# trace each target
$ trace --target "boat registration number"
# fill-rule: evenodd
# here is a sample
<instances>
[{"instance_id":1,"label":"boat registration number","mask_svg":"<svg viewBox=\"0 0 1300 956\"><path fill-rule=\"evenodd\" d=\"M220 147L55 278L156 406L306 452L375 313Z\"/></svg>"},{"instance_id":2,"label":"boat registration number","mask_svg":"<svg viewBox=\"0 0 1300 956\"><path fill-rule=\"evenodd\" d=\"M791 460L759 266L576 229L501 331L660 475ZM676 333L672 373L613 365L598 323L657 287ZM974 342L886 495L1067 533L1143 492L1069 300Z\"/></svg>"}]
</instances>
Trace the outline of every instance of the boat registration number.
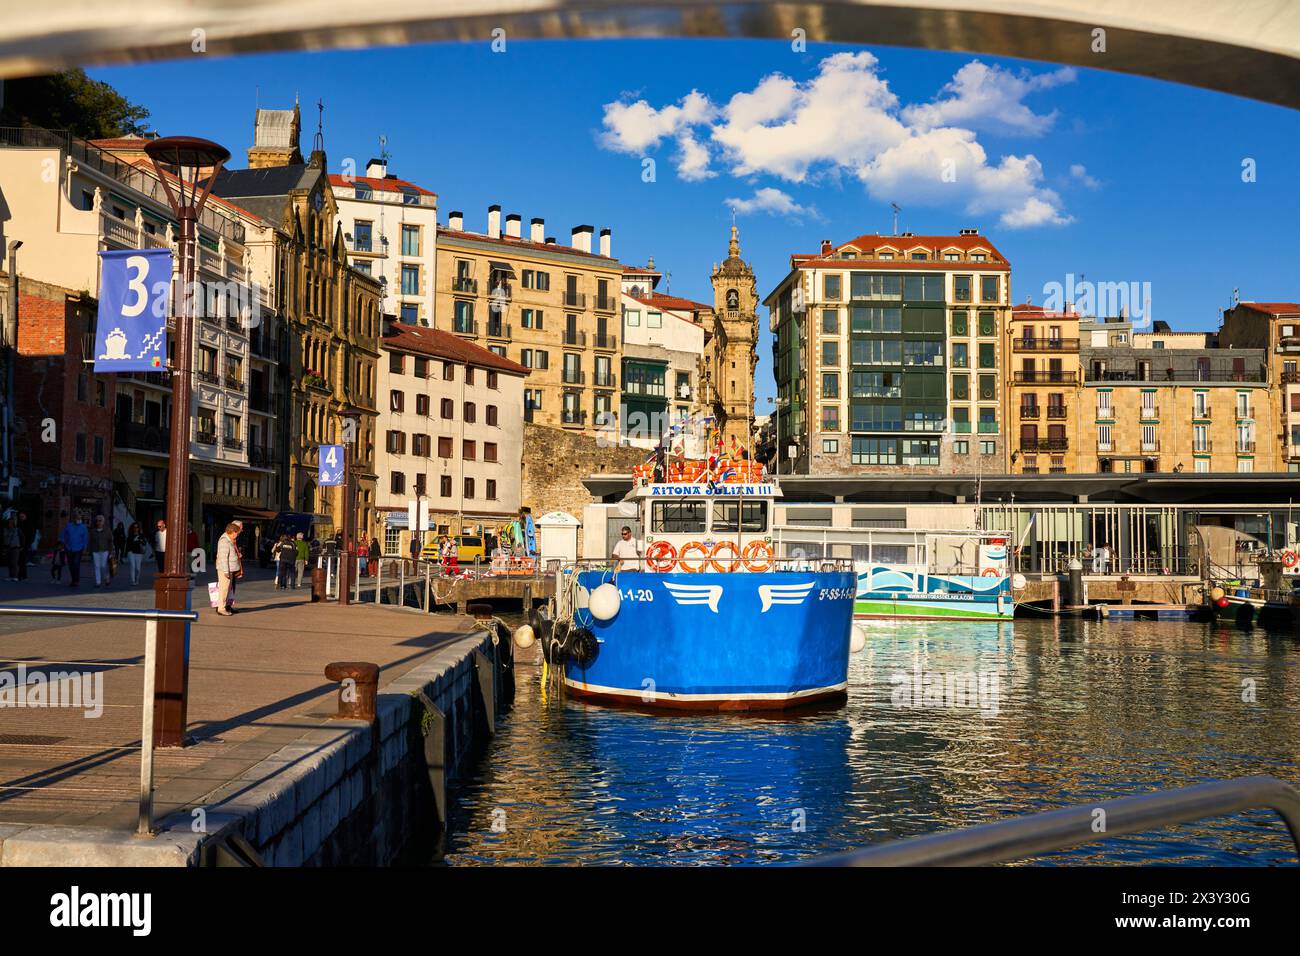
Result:
<instances>
[{"instance_id":1,"label":"boat registration number","mask_svg":"<svg viewBox=\"0 0 1300 956\"><path fill-rule=\"evenodd\" d=\"M818 600L839 600L852 599L856 597L856 588L833 588L819 590Z\"/></svg>"},{"instance_id":2,"label":"boat registration number","mask_svg":"<svg viewBox=\"0 0 1300 956\"><path fill-rule=\"evenodd\" d=\"M653 589L643 588L641 589L625 589L620 592L623 599L632 602L653 602L654 598Z\"/></svg>"}]
</instances>

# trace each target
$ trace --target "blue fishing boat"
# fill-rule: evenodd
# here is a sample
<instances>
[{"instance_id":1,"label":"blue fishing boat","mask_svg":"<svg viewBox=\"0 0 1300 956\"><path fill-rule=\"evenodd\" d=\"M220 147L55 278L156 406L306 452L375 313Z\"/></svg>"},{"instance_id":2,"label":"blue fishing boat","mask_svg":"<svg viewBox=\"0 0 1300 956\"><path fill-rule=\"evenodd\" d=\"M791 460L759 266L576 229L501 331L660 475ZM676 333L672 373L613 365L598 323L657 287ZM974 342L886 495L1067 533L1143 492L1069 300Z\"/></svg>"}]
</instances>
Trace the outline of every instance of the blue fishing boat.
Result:
<instances>
[{"instance_id":1,"label":"blue fishing boat","mask_svg":"<svg viewBox=\"0 0 1300 956\"><path fill-rule=\"evenodd\" d=\"M775 557L772 537L773 503L780 495L779 487L755 463L723 461L701 468L660 465L655 471L639 471L628 499L636 503L647 531L643 556L623 559L614 567L579 564L559 570L554 608L533 623L549 663L561 668L570 694L607 703L640 707L709 710L782 710L845 698L849 656L856 640L852 619L857 582L850 561L785 561Z\"/></svg>"}]
</instances>

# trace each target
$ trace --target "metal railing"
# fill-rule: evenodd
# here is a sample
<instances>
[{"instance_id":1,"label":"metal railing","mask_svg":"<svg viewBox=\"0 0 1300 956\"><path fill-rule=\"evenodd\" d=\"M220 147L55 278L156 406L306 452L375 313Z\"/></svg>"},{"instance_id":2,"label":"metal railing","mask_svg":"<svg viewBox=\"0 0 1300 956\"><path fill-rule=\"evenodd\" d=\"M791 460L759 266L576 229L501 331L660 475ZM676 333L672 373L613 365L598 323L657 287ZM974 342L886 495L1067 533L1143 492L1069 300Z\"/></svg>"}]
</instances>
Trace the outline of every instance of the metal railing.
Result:
<instances>
[{"instance_id":1,"label":"metal railing","mask_svg":"<svg viewBox=\"0 0 1300 956\"><path fill-rule=\"evenodd\" d=\"M153 831L153 797L154 793L153 744L154 701L157 654L157 626L159 620L179 620L194 622L199 618L195 611L171 611L155 609L64 608L44 606L0 606L0 615L39 617L72 617L137 619L145 621L145 652L144 659L140 778L138 791L139 803L137 834L141 836L151 836ZM0 789L36 789L32 788L14 788L0 785ZM47 787L38 789L51 790L65 789L58 787Z\"/></svg>"},{"instance_id":2,"label":"metal railing","mask_svg":"<svg viewBox=\"0 0 1300 956\"><path fill-rule=\"evenodd\" d=\"M809 865L832 866L981 866L1022 860L1090 843L1252 809L1271 809L1282 818L1300 858L1300 790L1271 776L1259 775L1128 797L1102 803L1089 803L959 830L939 833L812 860ZM1105 811L1105 829L1099 833L1093 829L1098 810Z\"/></svg>"}]
</instances>

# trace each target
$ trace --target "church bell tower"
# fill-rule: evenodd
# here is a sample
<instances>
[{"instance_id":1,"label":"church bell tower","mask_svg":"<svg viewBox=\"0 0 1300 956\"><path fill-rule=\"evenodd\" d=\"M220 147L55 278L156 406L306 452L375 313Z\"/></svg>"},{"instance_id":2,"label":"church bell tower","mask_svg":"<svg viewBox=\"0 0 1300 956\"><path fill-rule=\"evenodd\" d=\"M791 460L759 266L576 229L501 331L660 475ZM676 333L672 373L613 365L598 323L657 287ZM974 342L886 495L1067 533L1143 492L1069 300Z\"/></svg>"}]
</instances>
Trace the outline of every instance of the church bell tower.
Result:
<instances>
[{"instance_id":1,"label":"church bell tower","mask_svg":"<svg viewBox=\"0 0 1300 956\"><path fill-rule=\"evenodd\" d=\"M730 449L733 440L752 451L754 416L754 393L758 330L757 308L759 301L753 268L741 258L737 227L733 222L729 244L729 256L719 265L715 265L711 277L714 294L714 333L711 344L710 376L712 381L713 411L722 434L725 448Z\"/></svg>"}]
</instances>

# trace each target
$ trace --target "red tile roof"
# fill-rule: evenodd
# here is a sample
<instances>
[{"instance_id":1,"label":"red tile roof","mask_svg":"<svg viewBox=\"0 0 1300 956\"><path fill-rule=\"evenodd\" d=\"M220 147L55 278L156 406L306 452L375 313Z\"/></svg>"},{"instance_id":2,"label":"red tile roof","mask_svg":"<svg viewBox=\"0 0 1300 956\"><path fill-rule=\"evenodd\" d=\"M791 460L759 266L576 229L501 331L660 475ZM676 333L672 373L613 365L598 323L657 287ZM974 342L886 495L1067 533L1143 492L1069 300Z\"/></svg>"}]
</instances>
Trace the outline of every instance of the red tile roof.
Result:
<instances>
[{"instance_id":1,"label":"red tile roof","mask_svg":"<svg viewBox=\"0 0 1300 956\"><path fill-rule=\"evenodd\" d=\"M663 275L658 271L648 267L628 266L624 265L623 272L626 274L650 275L657 276Z\"/></svg>"},{"instance_id":2,"label":"red tile roof","mask_svg":"<svg viewBox=\"0 0 1300 956\"><path fill-rule=\"evenodd\" d=\"M529 375L529 369L523 366L449 332L428 327L394 323L391 331L383 336L381 346L386 349L419 353L474 366L489 368L523 376Z\"/></svg>"},{"instance_id":3,"label":"red tile roof","mask_svg":"<svg viewBox=\"0 0 1300 956\"><path fill-rule=\"evenodd\" d=\"M1279 315L1300 313L1300 304L1287 302L1259 302L1241 301L1239 305L1267 314Z\"/></svg>"},{"instance_id":4,"label":"red tile roof","mask_svg":"<svg viewBox=\"0 0 1300 956\"><path fill-rule=\"evenodd\" d=\"M383 178L356 176L349 177L339 174L329 174L328 178L332 186L341 187L348 187L359 183L368 185L377 192L399 192L406 190L436 198L437 194L414 184L391 175Z\"/></svg>"},{"instance_id":5,"label":"red tile roof","mask_svg":"<svg viewBox=\"0 0 1300 956\"><path fill-rule=\"evenodd\" d=\"M584 251L557 243L535 243L530 240L503 235L495 238L484 234L454 230L444 227L439 227L438 234L440 241L444 237L453 239L458 238L499 244L505 246L564 253L598 260L602 263L609 263L611 268L620 265L616 259Z\"/></svg>"},{"instance_id":6,"label":"red tile roof","mask_svg":"<svg viewBox=\"0 0 1300 956\"><path fill-rule=\"evenodd\" d=\"M983 270L1010 270L1006 259L987 237L978 234L968 235L898 235L864 234L832 248L830 254L796 254L791 257L791 268L838 265L844 267L845 262L855 263L851 268L866 266L874 268L935 269L963 268L969 266ZM845 260L837 257L839 251L850 247L862 254L877 249L890 248L902 253L920 247L935 255L941 256L943 251L955 249L967 252L977 249L987 250L992 258L988 261L976 263L965 260L959 263L947 262L941 259L918 261L907 259L882 260L872 259Z\"/></svg>"},{"instance_id":7,"label":"red tile roof","mask_svg":"<svg viewBox=\"0 0 1300 956\"><path fill-rule=\"evenodd\" d=\"M710 305L678 297L653 292L640 296L629 296L649 306L670 310L681 311L710 311L714 308Z\"/></svg>"}]
</instances>

